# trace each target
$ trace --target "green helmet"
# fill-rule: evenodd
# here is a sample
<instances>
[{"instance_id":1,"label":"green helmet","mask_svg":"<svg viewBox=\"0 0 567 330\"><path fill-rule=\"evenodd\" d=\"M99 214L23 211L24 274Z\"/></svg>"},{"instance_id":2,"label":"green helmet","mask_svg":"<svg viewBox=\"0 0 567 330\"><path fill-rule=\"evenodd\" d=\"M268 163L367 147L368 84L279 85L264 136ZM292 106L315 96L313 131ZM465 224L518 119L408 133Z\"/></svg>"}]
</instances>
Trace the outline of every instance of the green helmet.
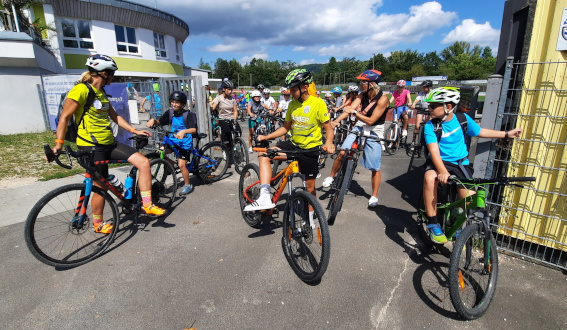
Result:
<instances>
[{"instance_id":1,"label":"green helmet","mask_svg":"<svg viewBox=\"0 0 567 330\"><path fill-rule=\"evenodd\" d=\"M309 70L303 69L295 69L288 74L285 80L285 86L286 88L290 88L301 84L309 84L313 81L311 72Z\"/></svg>"},{"instance_id":2,"label":"green helmet","mask_svg":"<svg viewBox=\"0 0 567 330\"><path fill-rule=\"evenodd\" d=\"M431 91L422 102L435 103L447 103L451 102L455 104L458 104L460 100L460 92L459 88L453 87L440 87Z\"/></svg>"}]
</instances>

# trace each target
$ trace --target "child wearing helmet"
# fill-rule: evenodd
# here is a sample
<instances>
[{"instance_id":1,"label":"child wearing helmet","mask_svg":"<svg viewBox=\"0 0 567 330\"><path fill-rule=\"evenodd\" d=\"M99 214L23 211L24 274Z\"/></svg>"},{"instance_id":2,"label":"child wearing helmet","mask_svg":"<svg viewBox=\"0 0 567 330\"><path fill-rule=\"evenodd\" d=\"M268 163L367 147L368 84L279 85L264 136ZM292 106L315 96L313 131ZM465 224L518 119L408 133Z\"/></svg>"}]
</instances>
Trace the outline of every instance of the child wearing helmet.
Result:
<instances>
[{"instance_id":1,"label":"child wearing helmet","mask_svg":"<svg viewBox=\"0 0 567 330\"><path fill-rule=\"evenodd\" d=\"M197 119L195 114L190 112L185 109L187 102L187 95L180 91L174 91L169 98L171 108L162 115L159 120L151 119L146 123L147 127L170 125L171 139L180 152L180 157L178 159L178 165L185 183L179 195L186 195L192 192L194 188L190 183L190 178L189 171L185 165L190 156L191 149L193 148L193 139L192 135L197 133ZM165 151L167 155L173 151L169 148Z\"/></svg>"},{"instance_id":2,"label":"child wearing helmet","mask_svg":"<svg viewBox=\"0 0 567 330\"><path fill-rule=\"evenodd\" d=\"M425 115L425 111L426 111L428 107L428 103L423 101L431 90L433 83L431 80L425 80L420 84L423 90L419 92L410 108L417 109L417 114L416 123L413 134L412 142L410 146L410 150L413 151L415 147L415 143L423 117L426 116L425 121L426 123L430 119Z\"/></svg>"},{"instance_id":3,"label":"child wearing helmet","mask_svg":"<svg viewBox=\"0 0 567 330\"><path fill-rule=\"evenodd\" d=\"M356 78L360 80L360 88L361 92L350 105L345 107L343 113L332 123L333 127L339 126L341 121L352 115L356 117L357 121L353 130L360 132L364 131L366 135L383 137L386 114L386 109L389 103L387 96L381 91L378 84L381 79L381 72L376 70L367 70L362 73ZM376 207L378 203L378 198L377 196L381 180L381 160L382 148L380 142L374 139L367 139L361 164L367 169L371 171L372 194L368 202L368 207ZM341 147L341 151L335 160L330 175L323 182L323 187L328 188L334 182L334 177L339 170L345 153L344 149L350 149L357 136L351 133L347 137ZM361 105L360 112L356 109Z\"/></svg>"},{"instance_id":4,"label":"child wearing helmet","mask_svg":"<svg viewBox=\"0 0 567 330\"><path fill-rule=\"evenodd\" d=\"M252 153L252 139L254 131L258 122L258 118L263 112L265 110L263 106L261 100L261 96L262 98L260 91L255 90L250 93L251 99L247 106L247 110L249 117L248 123L249 133L249 153Z\"/></svg>"},{"instance_id":5,"label":"child wearing helmet","mask_svg":"<svg viewBox=\"0 0 567 330\"><path fill-rule=\"evenodd\" d=\"M334 108L335 112L337 107L338 108L341 107L343 103L342 92L343 91L341 87L337 86L330 91L334 94L334 103L335 110Z\"/></svg>"},{"instance_id":6,"label":"child wearing helmet","mask_svg":"<svg viewBox=\"0 0 567 330\"><path fill-rule=\"evenodd\" d=\"M330 92L326 92L325 95L324 101L327 107L327 111L329 112L331 120L332 119L334 118L334 111L335 105L334 101Z\"/></svg>"},{"instance_id":7,"label":"child wearing helmet","mask_svg":"<svg viewBox=\"0 0 567 330\"><path fill-rule=\"evenodd\" d=\"M277 108L277 103L274 99L274 98L270 96L271 90L267 88L264 88L262 92L263 96L261 100L263 106L270 114L274 114Z\"/></svg>"},{"instance_id":8,"label":"child wearing helmet","mask_svg":"<svg viewBox=\"0 0 567 330\"><path fill-rule=\"evenodd\" d=\"M277 114L283 118L287 117L286 116L287 110L291 101L291 95L290 91L286 88L282 93L281 95L283 98L278 102L277 109Z\"/></svg>"},{"instance_id":9,"label":"child wearing helmet","mask_svg":"<svg viewBox=\"0 0 567 330\"><path fill-rule=\"evenodd\" d=\"M333 143L333 132L324 101L318 98L310 96L308 89L313 80L311 72L305 69L295 69L289 73L285 80L286 86L289 90L294 100L290 102L283 126L266 136L259 135L257 141L271 140L291 132L290 141L281 141L273 148L283 150L307 150L299 160L300 173L305 174L306 190L315 196L315 182L318 172L319 151L322 144L322 128L325 128L326 138L325 147L328 153L334 153L335 147ZM270 182L272 173L270 159L266 157L258 157L260 168L260 195L258 199L243 209L248 212L274 208L276 204L272 202L270 191ZM279 160L287 160L286 154L273 158ZM309 217L312 221L314 212L310 210Z\"/></svg>"},{"instance_id":10,"label":"child wearing helmet","mask_svg":"<svg viewBox=\"0 0 567 330\"><path fill-rule=\"evenodd\" d=\"M103 87L112 83L115 72L118 68L114 60L110 56L95 54L88 57L86 64L88 71L84 72L79 79L80 83L73 87L69 92L62 111L56 133L55 146L51 149L56 156L62 151L69 120L73 120L74 115L78 127L76 144L79 150L93 151L93 161L114 160L126 160L139 169L139 177L138 182L142 198L143 205L142 209L145 213L153 215L163 215L165 210L151 202L151 177L149 160L135 149L129 146L116 142L111 127L111 121L133 134L151 136L149 132L135 129L113 109ZM91 204L93 228L96 233L109 234L114 230L114 224L104 222L103 213L105 202L101 196L93 192ZM108 176L108 164L96 166L97 172L104 182ZM93 91L96 97L89 108L85 109L88 97ZM100 183L94 181L95 186L102 187Z\"/></svg>"},{"instance_id":11,"label":"child wearing helmet","mask_svg":"<svg viewBox=\"0 0 567 330\"><path fill-rule=\"evenodd\" d=\"M390 104L393 100L394 104L394 113L396 114L397 118L401 118L403 125L402 137L407 137L408 115L408 106L412 103L411 99L410 90L405 89L406 83L404 80L399 80L396 85L397 85L398 89L392 93L393 96L390 101Z\"/></svg>"},{"instance_id":12,"label":"child wearing helmet","mask_svg":"<svg viewBox=\"0 0 567 330\"><path fill-rule=\"evenodd\" d=\"M431 120L424 126L425 141L431 157L426 161L425 168L423 191L427 220L427 228L433 241L440 244L446 243L447 239L440 226L437 216L436 202L437 198L437 187L439 183L446 184L450 175L454 175L460 178L468 178L473 176L473 170L468 159L469 150L466 143L465 134L472 137L477 136L483 138L512 138L519 137L522 132L522 128L516 128L510 131L498 131L482 128L466 114L455 114L456 107L460 100L460 89L453 87L441 87L431 91L423 101L428 103ZM458 187L459 198L465 198L468 193L473 193L462 187ZM462 129L466 126L466 132Z\"/></svg>"}]
</instances>

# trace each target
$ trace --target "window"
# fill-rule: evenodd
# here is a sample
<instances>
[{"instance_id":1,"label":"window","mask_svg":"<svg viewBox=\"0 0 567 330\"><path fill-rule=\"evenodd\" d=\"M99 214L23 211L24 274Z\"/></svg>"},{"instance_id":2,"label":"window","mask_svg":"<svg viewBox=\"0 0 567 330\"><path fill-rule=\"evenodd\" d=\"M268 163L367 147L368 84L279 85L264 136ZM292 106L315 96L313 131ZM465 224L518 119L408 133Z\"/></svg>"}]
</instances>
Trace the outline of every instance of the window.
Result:
<instances>
[{"instance_id":1,"label":"window","mask_svg":"<svg viewBox=\"0 0 567 330\"><path fill-rule=\"evenodd\" d=\"M179 63L181 60L180 53L181 43L177 41L175 42L176 48L176 59Z\"/></svg>"},{"instance_id":2,"label":"window","mask_svg":"<svg viewBox=\"0 0 567 330\"><path fill-rule=\"evenodd\" d=\"M90 49L94 49L94 45L91 36L90 21L67 19L69 18L62 18L61 23L63 38L63 46L66 48L75 48Z\"/></svg>"},{"instance_id":3,"label":"window","mask_svg":"<svg viewBox=\"0 0 567 330\"><path fill-rule=\"evenodd\" d=\"M136 32L134 28L115 25L115 30L117 45L117 50L120 52L134 53L138 53L138 46L136 36Z\"/></svg>"},{"instance_id":4,"label":"window","mask_svg":"<svg viewBox=\"0 0 567 330\"><path fill-rule=\"evenodd\" d=\"M157 57L167 57L166 53L164 36L155 32L153 34L154 38L154 42L155 52Z\"/></svg>"}]
</instances>

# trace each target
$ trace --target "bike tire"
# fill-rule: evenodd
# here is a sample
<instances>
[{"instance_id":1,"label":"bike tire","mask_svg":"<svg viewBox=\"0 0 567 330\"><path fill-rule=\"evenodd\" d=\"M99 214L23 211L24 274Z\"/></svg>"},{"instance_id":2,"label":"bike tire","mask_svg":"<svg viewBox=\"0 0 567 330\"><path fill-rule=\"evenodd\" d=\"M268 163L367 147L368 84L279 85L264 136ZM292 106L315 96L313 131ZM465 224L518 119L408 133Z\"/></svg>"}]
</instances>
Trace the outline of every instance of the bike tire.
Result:
<instances>
[{"instance_id":1,"label":"bike tire","mask_svg":"<svg viewBox=\"0 0 567 330\"><path fill-rule=\"evenodd\" d=\"M288 262L295 273L301 280L307 283L313 282L319 280L324 274L328 266L330 255L330 236L326 217L321 206L313 195L303 190L297 190L294 194L293 198L288 201L285 208L283 220L283 233L282 242L284 253ZM290 221L290 203L293 203L294 209L296 228L301 228L301 232L293 233ZM309 205L313 206L314 214L314 222L315 228L311 229L309 218Z\"/></svg>"},{"instance_id":2,"label":"bike tire","mask_svg":"<svg viewBox=\"0 0 567 330\"><path fill-rule=\"evenodd\" d=\"M234 141L234 154L233 156L235 169L238 174L241 174L242 170L245 165L249 163L249 158L247 145L245 141L241 137L237 137Z\"/></svg>"},{"instance_id":3,"label":"bike tire","mask_svg":"<svg viewBox=\"0 0 567 330\"><path fill-rule=\"evenodd\" d=\"M487 311L495 293L498 274L498 254L495 240L490 232L486 233L483 232L484 225L478 223L474 223L464 228L462 232L457 239L451 254L449 269L449 288L451 300L453 305L460 316L467 320L471 320L479 318ZM489 261L488 266L485 265L487 254ZM488 234L488 242L485 241Z\"/></svg>"},{"instance_id":4,"label":"bike tire","mask_svg":"<svg viewBox=\"0 0 567 330\"><path fill-rule=\"evenodd\" d=\"M398 140L396 136L396 129L397 129L396 125L392 124L391 125L387 127L384 134L385 138L384 144L385 150L389 155L393 155L395 154L397 150Z\"/></svg>"},{"instance_id":5,"label":"bike tire","mask_svg":"<svg viewBox=\"0 0 567 330\"><path fill-rule=\"evenodd\" d=\"M244 195L245 190L250 200L254 201L260 196L259 166L253 163L250 163L245 165L240 175L239 184L239 198L241 213L246 223L253 228L257 228L261 224L263 215L262 211L252 212L245 212L244 208L251 203Z\"/></svg>"},{"instance_id":6,"label":"bike tire","mask_svg":"<svg viewBox=\"0 0 567 330\"><path fill-rule=\"evenodd\" d=\"M228 168L228 161L229 151L225 144L219 141L214 141L208 143L198 151L197 160L197 168L196 172L200 179L205 183L211 183L220 180L226 172Z\"/></svg>"},{"instance_id":7,"label":"bike tire","mask_svg":"<svg viewBox=\"0 0 567 330\"><path fill-rule=\"evenodd\" d=\"M56 189L48 193L37 202L29 213L25 225L25 238L28 249L38 260L48 265L61 268L69 268L78 266L88 262L99 256L113 241L120 223L118 208L113 198L105 190L93 185L90 197L95 193L103 197L105 202L103 217L103 222L113 224L113 230L108 234L97 233L93 230L92 213L90 200L86 212L84 221L81 226L74 220L77 207L84 200L80 197L85 189L85 184L70 184Z\"/></svg>"},{"instance_id":8,"label":"bike tire","mask_svg":"<svg viewBox=\"0 0 567 330\"><path fill-rule=\"evenodd\" d=\"M342 165L340 170L341 176L337 182L335 193L331 198L330 205L330 209L329 213L328 220L329 225L333 225L339 212L342 208L344 198L350 186L352 180L354 169L354 163L353 159L346 159L346 155L345 157L346 161L343 167Z\"/></svg>"},{"instance_id":9,"label":"bike tire","mask_svg":"<svg viewBox=\"0 0 567 330\"><path fill-rule=\"evenodd\" d=\"M150 161L150 172L152 176L151 190L152 194L152 203L164 209L168 209L174 201L177 192L178 184L175 168L166 159L154 159Z\"/></svg>"}]
</instances>

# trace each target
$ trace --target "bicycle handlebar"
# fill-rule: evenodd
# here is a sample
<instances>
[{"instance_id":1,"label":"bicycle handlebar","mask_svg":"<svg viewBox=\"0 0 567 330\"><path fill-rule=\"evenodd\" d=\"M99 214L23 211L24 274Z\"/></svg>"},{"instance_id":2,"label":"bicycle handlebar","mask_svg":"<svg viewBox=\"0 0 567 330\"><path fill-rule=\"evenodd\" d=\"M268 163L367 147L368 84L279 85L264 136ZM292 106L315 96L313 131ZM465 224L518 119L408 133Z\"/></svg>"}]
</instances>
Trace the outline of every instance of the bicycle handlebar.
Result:
<instances>
[{"instance_id":1,"label":"bicycle handlebar","mask_svg":"<svg viewBox=\"0 0 567 330\"><path fill-rule=\"evenodd\" d=\"M337 126L336 128L339 130L346 132L350 134L351 133L357 136L357 137L361 137L373 139L377 141L379 141L382 139L378 136L366 135L364 135L364 131L360 132L358 131L350 130L343 125L344 126Z\"/></svg>"},{"instance_id":2,"label":"bicycle handlebar","mask_svg":"<svg viewBox=\"0 0 567 330\"><path fill-rule=\"evenodd\" d=\"M267 154L258 156L261 157L268 157L268 158L272 159L277 156L278 156L279 153L283 153L291 155L295 155L314 152L312 151L314 150L303 150L305 149L297 150L285 150L270 148L271 149L265 148L259 148L255 147L252 151L260 152L264 152ZM319 150L320 155L321 154L325 154L327 149L324 147Z\"/></svg>"},{"instance_id":3,"label":"bicycle handlebar","mask_svg":"<svg viewBox=\"0 0 567 330\"><path fill-rule=\"evenodd\" d=\"M489 179L474 178L470 179L463 178L459 178L454 175L450 176L448 181L452 183L475 184L487 184L504 185L511 184L514 182L531 182L536 181L536 177L501 177Z\"/></svg>"}]
</instances>

